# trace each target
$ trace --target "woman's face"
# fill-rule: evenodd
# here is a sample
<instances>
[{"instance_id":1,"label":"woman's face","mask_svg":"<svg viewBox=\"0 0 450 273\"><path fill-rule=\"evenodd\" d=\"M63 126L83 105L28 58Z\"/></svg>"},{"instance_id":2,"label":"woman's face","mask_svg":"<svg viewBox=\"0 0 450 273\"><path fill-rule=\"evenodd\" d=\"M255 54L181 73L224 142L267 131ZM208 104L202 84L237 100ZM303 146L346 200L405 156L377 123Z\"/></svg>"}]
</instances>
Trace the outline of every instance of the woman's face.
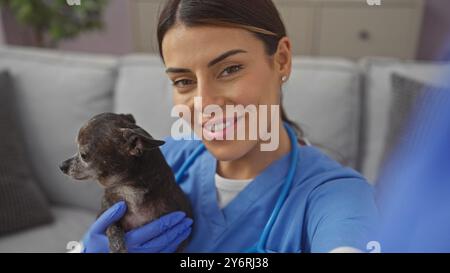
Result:
<instances>
[{"instance_id":1,"label":"woman's face","mask_svg":"<svg viewBox=\"0 0 450 273\"><path fill-rule=\"evenodd\" d=\"M286 73L276 60L278 57L271 57L266 54L263 42L255 37L252 33L244 29L212 26L205 26L187 27L183 25L177 25L167 32L162 43L162 51L168 75L173 84L173 96L175 105L185 105L189 107L192 115L190 119L192 128L198 136L209 132L208 127L203 128L202 123L211 120L211 116L204 116L199 112L209 105L217 105L223 109L224 119L231 116L225 112L226 105L256 105L279 105L282 73ZM206 147L218 160L227 161L239 159L258 146L259 140L249 139L249 115L243 115L241 124L245 124L246 140L203 140ZM202 103L194 106L194 97L201 97ZM198 114L196 121L193 117L196 110ZM234 118L232 123L237 123ZM199 126L194 126L195 122Z\"/></svg>"}]
</instances>

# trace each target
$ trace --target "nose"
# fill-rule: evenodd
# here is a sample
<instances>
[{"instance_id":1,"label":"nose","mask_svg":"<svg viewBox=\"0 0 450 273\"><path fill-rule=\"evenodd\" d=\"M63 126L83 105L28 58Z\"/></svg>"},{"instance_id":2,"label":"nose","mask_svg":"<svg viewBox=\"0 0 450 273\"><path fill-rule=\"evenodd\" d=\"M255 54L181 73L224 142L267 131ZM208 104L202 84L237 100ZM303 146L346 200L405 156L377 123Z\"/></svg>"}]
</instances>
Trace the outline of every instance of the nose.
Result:
<instances>
[{"instance_id":1,"label":"nose","mask_svg":"<svg viewBox=\"0 0 450 273\"><path fill-rule=\"evenodd\" d=\"M70 160L65 160L67 161L62 162L59 167L60 169L63 173L67 173L69 169L70 164Z\"/></svg>"},{"instance_id":2,"label":"nose","mask_svg":"<svg viewBox=\"0 0 450 273\"><path fill-rule=\"evenodd\" d=\"M220 87L212 84L207 81L208 80L202 80L204 81L199 81L197 89L197 94L201 99L201 105L198 106L201 106L204 110L207 106L212 105L218 105L220 106L225 105L225 100L223 92L221 92Z\"/></svg>"}]
</instances>

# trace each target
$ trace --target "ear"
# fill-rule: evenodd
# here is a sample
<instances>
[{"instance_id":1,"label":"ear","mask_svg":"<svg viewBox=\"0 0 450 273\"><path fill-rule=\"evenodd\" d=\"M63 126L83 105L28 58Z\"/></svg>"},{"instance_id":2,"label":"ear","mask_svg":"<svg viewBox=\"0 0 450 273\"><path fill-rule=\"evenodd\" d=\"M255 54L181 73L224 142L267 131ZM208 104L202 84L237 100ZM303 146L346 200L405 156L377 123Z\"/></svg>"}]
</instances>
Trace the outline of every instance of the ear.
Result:
<instances>
[{"instance_id":1,"label":"ear","mask_svg":"<svg viewBox=\"0 0 450 273\"><path fill-rule=\"evenodd\" d=\"M132 114L122 114L120 115L129 121L134 124L136 124L136 121Z\"/></svg>"},{"instance_id":2,"label":"ear","mask_svg":"<svg viewBox=\"0 0 450 273\"><path fill-rule=\"evenodd\" d=\"M166 142L160 140L156 140L144 130L138 127L139 128L124 128L120 129L122 132L124 139L125 137L126 142L125 146L129 154L133 156L141 156L147 149L147 151L155 149L160 146Z\"/></svg>"},{"instance_id":3,"label":"ear","mask_svg":"<svg viewBox=\"0 0 450 273\"><path fill-rule=\"evenodd\" d=\"M290 77L288 76L291 74L292 64L292 60L291 43L289 38L287 37L283 37L279 42L276 54L275 55L276 67L280 76L280 79L284 76Z\"/></svg>"}]
</instances>

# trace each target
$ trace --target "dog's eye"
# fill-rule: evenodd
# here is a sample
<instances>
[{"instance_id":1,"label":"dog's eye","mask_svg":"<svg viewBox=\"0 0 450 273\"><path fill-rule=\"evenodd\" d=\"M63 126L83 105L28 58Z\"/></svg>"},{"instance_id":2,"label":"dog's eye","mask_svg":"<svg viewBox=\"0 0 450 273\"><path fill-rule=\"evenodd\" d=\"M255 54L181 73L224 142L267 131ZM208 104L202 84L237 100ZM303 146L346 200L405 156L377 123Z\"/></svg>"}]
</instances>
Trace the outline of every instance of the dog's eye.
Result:
<instances>
[{"instance_id":1,"label":"dog's eye","mask_svg":"<svg viewBox=\"0 0 450 273\"><path fill-rule=\"evenodd\" d=\"M88 158L86 153L81 153L80 155L83 160L86 161L87 159Z\"/></svg>"}]
</instances>

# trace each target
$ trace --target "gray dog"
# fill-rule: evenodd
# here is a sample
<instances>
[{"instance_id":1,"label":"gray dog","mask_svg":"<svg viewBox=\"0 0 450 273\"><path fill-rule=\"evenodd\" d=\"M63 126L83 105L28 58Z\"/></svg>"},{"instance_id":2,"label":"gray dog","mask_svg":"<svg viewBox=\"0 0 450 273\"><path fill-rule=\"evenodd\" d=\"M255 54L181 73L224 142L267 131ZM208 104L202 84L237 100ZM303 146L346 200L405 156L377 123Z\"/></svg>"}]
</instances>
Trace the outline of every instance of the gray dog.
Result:
<instances>
[{"instance_id":1,"label":"gray dog","mask_svg":"<svg viewBox=\"0 0 450 273\"><path fill-rule=\"evenodd\" d=\"M104 194L102 202L102 210L100 214L117 202L126 201L128 210L121 220L108 228L106 233L109 239L111 252L127 252L124 239L125 232L143 225L170 212L179 211L184 211L188 217L192 218L191 206L188 199L176 183L174 176L164 157L158 147L164 144L164 141L157 140L137 125L132 115L104 113L94 117L80 129L77 140L78 144L78 151L73 157L66 160L60 165L60 169L66 174L77 180L97 180L104 188ZM180 252L186 244L187 238L176 251Z\"/></svg>"}]
</instances>

